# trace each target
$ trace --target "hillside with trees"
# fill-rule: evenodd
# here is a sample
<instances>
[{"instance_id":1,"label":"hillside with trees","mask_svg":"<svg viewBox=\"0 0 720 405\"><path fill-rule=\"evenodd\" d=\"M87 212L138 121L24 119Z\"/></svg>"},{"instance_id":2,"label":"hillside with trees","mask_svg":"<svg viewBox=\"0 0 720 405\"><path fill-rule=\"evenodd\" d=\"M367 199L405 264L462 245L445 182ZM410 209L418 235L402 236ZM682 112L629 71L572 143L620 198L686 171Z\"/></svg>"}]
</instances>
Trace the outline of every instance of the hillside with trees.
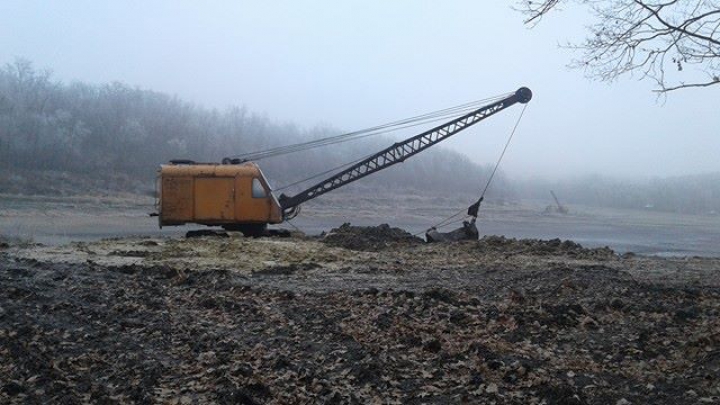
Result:
<instances>
[{"instance_id":1,"label":"hillside with trees","mask_svg":"<svg viewBox=\"0 0 720 405\"><path fill-rule=\"evenodd\" d=\"M243 107L232 106L224 110L208 109L166 94L133 87L119 82L101 85L78 83L65 84L54 80L50 72L35 69L29 61L18 60L0 69L0 182L7 191L25 193L59 192L55 183L46 187L28 184L29 190L12 189L10 179L37 178L38 173L44 173L51 178L71 183L82 177L101 188L104 183L114 183L113 189L131 188L151 190L158 165L175 159L216 162L229 155L250 152L340 134L341 130L325 127L304 129L255 114ZM372 187L435 190L442 192L478 189L489 170L472 162L465 156L441 147L437 148L361 182ZM337 167L390 145L395 139L381 136L263 160L262 167L273 185L282 186ZM496 182L496 192L502 197L504 179L501 174Z\"/></svg>"},{"instance_id":2,"label":"hillside with trees","mask_svg":"<svg viewBox=\"0 0 720 405\"><path fill-rule=\"evenodd\" d=\"M75 193L106 195L121 192L152 194L158 166L174 159L216 162L229 155L245 153L337 135L343 131L328 127L305 129L253 113L246 108L233 106L223 110L205 108L169 95L120 83L93 85L82 83L65 84L55 80L48 71L35 69L30 62L19 60L0 68L0 193L65 195ZM704 214L720 212L720 173L647 180L617 180L598 175L562 180L534 179L514 182L499 171L487 194L489 202L509 202L525 199L549 201L549 190L555 190L565 203L621 208L646 209ZM491 167L481 167L464 155L439 146L408 161L351 185L348 189L377 192L418 192L426 194L479 193L491 171ZM286 189L282 187L366 156L391 144L397 140L383 135L267 159L260 163L273 187L290 194L311 183L303 183Z\"/></svg>"}]
</instances>

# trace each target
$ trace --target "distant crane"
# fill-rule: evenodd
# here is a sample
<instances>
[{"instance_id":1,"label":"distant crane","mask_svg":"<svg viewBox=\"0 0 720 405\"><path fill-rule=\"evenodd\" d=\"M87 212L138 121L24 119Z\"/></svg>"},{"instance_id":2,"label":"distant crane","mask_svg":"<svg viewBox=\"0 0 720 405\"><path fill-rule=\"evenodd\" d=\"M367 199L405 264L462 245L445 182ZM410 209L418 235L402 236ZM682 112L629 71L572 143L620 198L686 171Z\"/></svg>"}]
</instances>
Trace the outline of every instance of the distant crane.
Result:
<instances>
[{"instance_id":1,"label":"distant crane","mask_svg":"<svg viewBox=\"0 0 720 405\"><path fill-rule=\"evenodd\" d=\"M559 202L559 200L554 192L555 191L550 190L550 192L556 204L555 206L551 205L548 205L545 210L545 213L553 213L568 214L569 210Z\"/></svg>"}]
</instances>

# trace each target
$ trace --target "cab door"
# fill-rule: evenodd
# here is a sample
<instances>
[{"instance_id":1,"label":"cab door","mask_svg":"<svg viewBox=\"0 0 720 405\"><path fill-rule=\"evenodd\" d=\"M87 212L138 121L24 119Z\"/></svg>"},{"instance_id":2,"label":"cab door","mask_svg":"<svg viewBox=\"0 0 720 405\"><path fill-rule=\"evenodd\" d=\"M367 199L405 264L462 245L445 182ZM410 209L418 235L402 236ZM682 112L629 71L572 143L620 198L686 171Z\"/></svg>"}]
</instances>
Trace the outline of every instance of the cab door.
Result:
<instances>
[{"instance_id":1,"label":"cab door","mask_svg":"<svg viewBox=\"0 0 720 405\"><path fill-rule=\"evenodd\" d=\"M197 177L195 180L195 198L194 211L196 220L210 223L231 221L235 219L235 183L233 177Z\"/></svg>"},{"instance_id":2,"label":"cab door","mask_svg":"<svg viewBox=\"0 0 720 405\"><path fill-rule=\"evenodd\" d=\"M266 223L270 221L270 216L272 200L268 188L259 177L249 176L237 177L236 182L237 198L236 203L235 214L238 221L259 222Z\"/></svg>"}]
</instances>

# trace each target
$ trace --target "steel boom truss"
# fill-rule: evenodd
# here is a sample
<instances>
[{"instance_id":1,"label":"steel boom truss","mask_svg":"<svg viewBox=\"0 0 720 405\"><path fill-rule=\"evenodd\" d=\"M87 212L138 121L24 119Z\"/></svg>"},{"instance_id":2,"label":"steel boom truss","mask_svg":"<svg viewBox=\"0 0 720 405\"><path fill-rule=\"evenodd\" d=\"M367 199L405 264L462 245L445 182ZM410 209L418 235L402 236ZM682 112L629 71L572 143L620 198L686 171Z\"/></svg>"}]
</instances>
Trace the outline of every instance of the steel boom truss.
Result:
<instances>
[{"instance_id":1,"label":"steel boom truss","mask_svg":"<svg viewBox=\"0 0 720 405\"><path fill-rule=\"evenodd\" d=\"M517 103L527 103L532 97L532 93L527 87L522 87L510 96L477 109L465 115L431 129L393 145L357 163L293 196L281 195L279 199L280 204L286 217L292 216L299 205L309 200L395 164L400 163L412 156L493 115Z\"/></svg>"}]
</instances>

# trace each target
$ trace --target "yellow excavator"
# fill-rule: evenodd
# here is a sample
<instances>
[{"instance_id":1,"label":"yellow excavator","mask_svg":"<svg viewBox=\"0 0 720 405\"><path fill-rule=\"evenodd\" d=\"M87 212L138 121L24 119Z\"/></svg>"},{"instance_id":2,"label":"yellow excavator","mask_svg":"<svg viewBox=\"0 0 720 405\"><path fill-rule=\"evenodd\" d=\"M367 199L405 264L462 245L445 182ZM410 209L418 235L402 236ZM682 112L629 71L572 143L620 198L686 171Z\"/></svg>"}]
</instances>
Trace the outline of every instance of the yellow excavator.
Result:
<instances>
[{"instance_id":1,"label":"yellow excavator","mask_svg":"<svg viewBox=\"0 0 720 405\"><path fill-rule=\"evenodd\" d=\"M256 163L242 159L224 158L221 163L199 163L188 160L174 160L160 167L158 177L158 214L160 227L192 223L210 226L218 226L231 231L239 231L248 236L263 235L268 224L277 224L296 216L302 203L400 162L517 103L527 104L533 96L531 90L523 86L515 92L473 110L457 118L393 145L339 172L293 196L275 196L260 168Z\"/></svg>"}]
</instances>

